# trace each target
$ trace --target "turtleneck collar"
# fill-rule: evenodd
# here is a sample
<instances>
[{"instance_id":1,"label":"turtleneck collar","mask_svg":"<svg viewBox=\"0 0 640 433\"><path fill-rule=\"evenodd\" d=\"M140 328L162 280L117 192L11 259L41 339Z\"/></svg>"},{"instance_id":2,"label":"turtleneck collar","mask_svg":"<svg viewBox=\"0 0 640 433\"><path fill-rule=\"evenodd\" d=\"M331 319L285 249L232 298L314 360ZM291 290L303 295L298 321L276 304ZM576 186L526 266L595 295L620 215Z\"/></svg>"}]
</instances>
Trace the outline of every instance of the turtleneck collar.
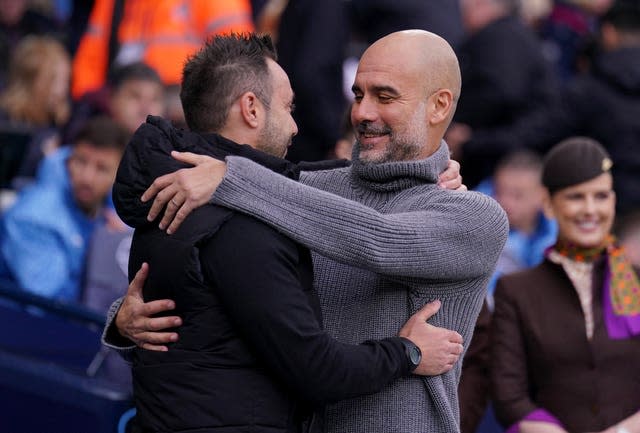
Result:
<instances>
[{"instance_id":1,"label":"turtleneck collar","mask_svg":"<svg viewBox=\"0 0 640 433\"><path fill-rule=\"evenodd\" d=\"M353 182L363 188L384 192L396 191L410 188L422 184L428 183L437 184L439 175L447 167L449 159L449 150L447 145L443 140L438 150L426 159L418 160L382 163L363 163L358 157L360 145L356 142L354 146L351 175Z\"/></svg>"}]
</instances>

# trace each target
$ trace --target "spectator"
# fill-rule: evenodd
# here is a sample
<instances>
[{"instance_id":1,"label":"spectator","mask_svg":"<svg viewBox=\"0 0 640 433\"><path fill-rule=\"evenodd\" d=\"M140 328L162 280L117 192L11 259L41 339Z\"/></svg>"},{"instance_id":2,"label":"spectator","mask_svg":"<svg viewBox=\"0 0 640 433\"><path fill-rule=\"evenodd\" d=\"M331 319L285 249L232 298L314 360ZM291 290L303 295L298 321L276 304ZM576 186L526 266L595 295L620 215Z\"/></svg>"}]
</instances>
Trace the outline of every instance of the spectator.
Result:
<instances>
[{"instance_id":1,"label":"spectator","mask_svg":"<svg viewBox=\"0 0 640 433\"><path fill-rule=\"evenodd\" d=\"M548 251L544 262L535 268L502 277L497 284L492 322L492 347L491 376L494 404L498 418L509 431L530 432L640 432L640 387L636 379L640 356L640 295L637 274L610 233L614 219L616 195L612 188L611 159L603 147L593 139L578 137L565 140L552 149L545 158L542 181L547 191L545 212L557 219L559 230L556 244Z\"/></svg>"},{"instance_id":2,"label":"spectator","mask_svg":"<svg viewBox=\"0 0 640 433\"><path fill-rule=\"evenodd\" d=\"M600 44L602 49L595 59L590 73L574 79L562 93L557 104L537 110L507 128L474 131L470 144L474 149L485 152L488 148L506 152L516 144L542 152L562 139L575 135L584 135L599 141L609 152L613 161L614 189L617 195L617 212L619 216L640 207L640 152L636 151L640 138L640 131L637 120L640 116L640 0L617 0L603 17L600 32Z\"/></svg>"},{"instance_id":3,"label":"spectator","mask_svg":"<svg viewBox=\"0 0 640 433\"><path fill-rule=\"evenodd\" d=\"M13 52L23 38L29 35L59 35L60 30L56 22L50 18L30 8L28 0L0 0L0 91L6 84L8 69Z\"/></svg>"},{"instance_id":4,"label":"spectator","mask_svg":"<svg viewBox=\"0 0 640 433\"><path fill-rule=\"evenodd\" d=\"M152 68L144 63L137 62L122 67L118 67L111 71L107 84L97 91L88 93L79 101L75 105L72 116L66 131L66 142L74 141L74 136L87 119L100 114L104 114L109 116L132 135L139 126L145 122L147 115L163 115L167 110L167 103L165 89L157 72Z\"/></svg>"},{"instance_id":5,"label":"spectator","mask_svg":"<svg viewBox=\"0 0 640 433\"><path fill-rule=\"evenodd\" d=\"M452 128L470 129L494 128L511 124L526 113L539 107L546 107L553 101L556 90L552 69L543 56L541 46L535 34L518 18L515 0L463 0L460 4L467 37L457 51L460 61L463 80L463 88ZM450 131L446 138L454 158L461 160L466 185L473 188L482 180L492 174L497 160L505 154L488 145L481 149L467 146L465 142L467 136L457 137Z\"/></svg>"},{"instance_id":6,"label":"spectator","mask_svg":"<svg viewBox=\"0 0 640 433\"><path fill-rule=\"evenodd\" d=\"M35 183L20 194L16 202L3 216L0 226L0 273L13 280L23 289L40 295L68 302L76 302L80 300L87 245L94 228L104 222L103 208L107 195L111 189L120 158L128 139L128 133L108 118L96 118L87 123L76 139L66 165L68 178L58 183Z\"/></svg>"},{"instance_id":7,"label":"spectator","mask_svg":"<svg viewBox=\"0 0 640 433\"><path fill-rule=\"evenodd\" d=\"M155 69L165 85L179 85L183 63L189 55L193 54L209 35L232 32L247 32L253 30L250 0L228 0L222 1L200 0L187 1L181 0L167 0L159 2L154 0L96 0L89 20L88 27L79 44L73 63L73 75L72 96L77 99L87 92L99 89L105 82L108 71L113 67L143 61Z\"/></svg>"},{"instance_id":8,"label":"spectator","mask_svg":"<svg viewBox=\"0 0 640 433\"><path fill-rule=\"evenodd\" d=\"M23 39L15 49L10 67L8 87L0 94L0 124L4 128L23 130L31 136L18 176L30 178L34 176L36 168L42 157L50 153L58 147L60 142L60 129L68 120L70 111L69 88L70 62L69 56L62 44L53 38L46 36L30 36Z\"/></svg>"},{"instance_id":9,"label":"spectator","mask_svg":"<svg viewBox=\"0 0 640 433\"><path fill-rule=\"evenodd\" d=\"M505 211L509 221L509 236L497 264L496 269L487 287L487 299L490 310L493 310L493 297L496 281L502 275L538 265L543 259L545 250L554 243L557 233L557 226L555 221L546 218L543 212L544 189L541 182L542 160L536 153L522 149L506 156L497 165L493 178L484 181L478 186L477 190L493 196Z\"/></svg>"}]
</instances>

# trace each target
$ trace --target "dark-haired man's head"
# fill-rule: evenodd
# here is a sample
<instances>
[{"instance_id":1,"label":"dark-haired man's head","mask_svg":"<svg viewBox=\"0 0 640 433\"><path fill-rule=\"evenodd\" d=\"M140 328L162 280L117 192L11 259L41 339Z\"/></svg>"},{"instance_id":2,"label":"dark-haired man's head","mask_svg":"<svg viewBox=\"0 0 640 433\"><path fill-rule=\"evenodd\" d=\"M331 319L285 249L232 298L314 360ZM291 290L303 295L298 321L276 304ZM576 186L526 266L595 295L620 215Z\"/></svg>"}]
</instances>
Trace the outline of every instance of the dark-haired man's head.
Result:
<instances>
[{"instance_id":1,"label":"dark-haired man's head","mask_svg":"<svg viewBox=\"0 0 640 433\"><path fill-rule=\"evenodd\" d=\"M73 196L76 203L87 215L94 216L103 203L112 187L121 157L130 137L130 133L113 120L105 116L98 116L88 120L76 137L67 165Z\"/></svg>"},{"instance_id":2,"label":"dark-haired man's head","mask_svg":"<svg viewBox=\"0 0 640 433\"><path fill-rule=\"evenodd\" d=\"M109 109L111 116L132 134L146 119L147 115L164 115L166 110L165 89L158 73L152 68L144 63L139 62L115 68L111 71L108 78L109 98Z\"/></svg>"},{"instance_id":3,"label":"dark-haired man's head","mask_svg":"<svg viewBox=\"0 0 640 433\"><path fill-rule=\"evenodd\" d=\"M180 95L187 125L193 131L210 133L215 132L237 142L248 144L260 150L278 156L284 156L293 136L297 133L297 127L291 115L293 107L293 92L287 75L276 62L277 56L271 39L267 36L233 34L213 37L187 62L183 71L182 89Z\"/></svg>"}]
</instances>

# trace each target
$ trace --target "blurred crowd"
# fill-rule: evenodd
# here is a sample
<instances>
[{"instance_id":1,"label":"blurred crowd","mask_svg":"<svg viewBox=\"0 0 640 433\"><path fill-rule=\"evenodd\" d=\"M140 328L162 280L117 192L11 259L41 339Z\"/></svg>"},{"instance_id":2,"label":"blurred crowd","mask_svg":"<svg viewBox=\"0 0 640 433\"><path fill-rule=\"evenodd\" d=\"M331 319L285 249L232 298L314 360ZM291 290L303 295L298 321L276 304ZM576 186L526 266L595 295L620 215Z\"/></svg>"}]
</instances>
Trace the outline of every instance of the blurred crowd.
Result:
<instances>
[{"instance_id":1,"label":"blurred crowd","mask_svg":"<svg viewBox=\"0 0 640 433\"><path fill-rule=\"evenodd\" d=\"M286 157L295 162L350 157L353 135L348 116L355 63L366 46L387 33L408 28L421 28L441 35L455 48L460 61L463 84L455 118L445 138L467 186L493 196L506 211L510 225L509 238L487 292L486 315L493 311L495 282L504 275L539 264L559 233L556 221L543 211L542 157L555 143L572 136L590 137L601 143L611 156L617 215L614 230L634 266L640 266L640 145L640 1L604 0L223 0L0 0L0 277L25 290L63 302L80 303L102 314L126 289L128 251L132 232L115 214L110 194L122 152L133 133L149 114L163 116L179 127L186 128L179 97L182 63L211 35L233 32L269 32L277 42L279 62L289 76L296 97L294 117L300 129ZM477 403L462 409L463 433L473 432L482 416L487 398L474 398ZM482 347L469 358L471 367L488 363ZM481 383L474 389L489 395Z\"/></svg>"}]
</instances>

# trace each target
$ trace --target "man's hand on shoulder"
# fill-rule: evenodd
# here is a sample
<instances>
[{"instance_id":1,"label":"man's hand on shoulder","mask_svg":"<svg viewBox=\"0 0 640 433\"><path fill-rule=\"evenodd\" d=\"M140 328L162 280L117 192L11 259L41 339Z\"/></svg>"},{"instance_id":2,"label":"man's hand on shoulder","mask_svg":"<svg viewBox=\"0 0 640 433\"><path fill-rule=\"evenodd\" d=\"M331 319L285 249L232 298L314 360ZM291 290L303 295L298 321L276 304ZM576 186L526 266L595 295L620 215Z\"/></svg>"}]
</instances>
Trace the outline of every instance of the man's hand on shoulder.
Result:
<instances>
[{"instance_id":1,"label":"man's hand on shoulder","mask_svg":"<svg viewBox=\"0 0 640 433\"><path fill-rule=\"evenodd\" d=\"M143 299L142 290L149 271L149 265L144 263L130 284L115 320L115 324L120 334L133 342L138 346L147 350L164 351L169 350L164 344L177 341L179 335L174 332L157 332L164 329L181 326L181 320L178 316L158 317L153 317L154 314L174 309L176 304L170 300L158 300L145 303Z\"/></svg>"},{"instance_id":2,"label":"man's hand on shoulder","mask_svg":"<svg viewBox=\"0 0 640 433\"><path fill-rule=\"evenodd\" d=\"M434 301L425 305L408 320L400 331L398 335L410 340L420 348L422 355L420 363L413 373L419 375L426 375L431 376L445 373L453 368L463 351L463 340L460 334L454 331L430 325L427 320L437 313L441 305L440 301Z\"/></svg>"},{"instance_id":3,"label":"man's hand on shoulder","mask_svg":"<svg viewBox=\"0 0 640 433\"><path fill-rule=\"evenodd\" d=\"M155 197L147 217L148 221L153 221L165 209L163 217L159 225L160 229L166 229L169 234L174 233L187 216L195 209L207 203L222 180L226 171L226 165L223 161L204 155L200 155L188 152L180 152L174 151L170 154L177 160L193 165L194 167L179 170L157 178L140 199L145 202Z\"/></svg>"},{"instance_id":4,"label":"man's hand on shoulder","mask_svg":"<svg viewBox=\"0 0 640 433\"><path fill-rule=\"evenodd\" d=\"M439 176L439 186L445 189L460 191L466 191L467 187L462 182L462 176L460 175L461 165L456 161L450 158L447 168Z\"/></svg>"}]
</instances>

